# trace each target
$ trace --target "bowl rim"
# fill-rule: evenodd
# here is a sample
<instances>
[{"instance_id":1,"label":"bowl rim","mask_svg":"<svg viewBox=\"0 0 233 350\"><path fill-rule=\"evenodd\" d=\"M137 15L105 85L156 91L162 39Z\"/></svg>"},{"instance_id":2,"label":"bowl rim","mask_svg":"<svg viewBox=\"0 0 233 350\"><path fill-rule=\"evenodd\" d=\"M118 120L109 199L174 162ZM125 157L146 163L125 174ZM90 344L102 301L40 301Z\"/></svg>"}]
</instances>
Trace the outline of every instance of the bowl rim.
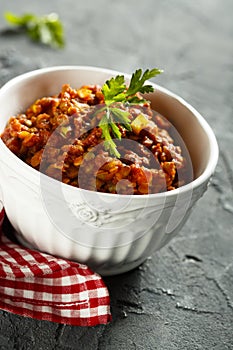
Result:
<instances>
[{"instance_id":1,"label":"bowl rim","mask_svg":"<svg viewBox=\"0 0 233 350\"><path fill-rule=\"evenodd\" d=\"M208 138L210 145L210 153L207 165L203 172L195 179L189 183L171 191L169 191L158 193L142 195L135 195L115 194L98 192L98 195L105 196L110 196L130 198L155 198L166 197L170 198L176 196L182 192L188 192L208 182L213 174L217 164L219 155L219 149L216 137L212 129L208 123L200 113L196 109L180 96L166 88L150 81L150 84L156 89L172 98L189 110L193 114ZM41 75L45 75L52 72L59 71L68 71L72 70L79 71L77 70L84 71L83 70L101 73L106 73L111 76L124 75L126 79L130 79L131 74L118 71L113 69L84 65L57 65L48 67L36 69L16 76L11 79L0 88L0 95L5 92L13 86L21 81L27 80L27 79ZM36 177L43 176L57 182L58 181L42 173L26 164L7 148L7 147L0 138L0 146L4 151L8 153L8 157L14 156L17 162L24 168ZM95 193L94 191L91 191L80 188L72 187L74 190L81 191L85 191ZM71 186L61 182L62 186L71 188Z\"/></svg>"}]
</instances>

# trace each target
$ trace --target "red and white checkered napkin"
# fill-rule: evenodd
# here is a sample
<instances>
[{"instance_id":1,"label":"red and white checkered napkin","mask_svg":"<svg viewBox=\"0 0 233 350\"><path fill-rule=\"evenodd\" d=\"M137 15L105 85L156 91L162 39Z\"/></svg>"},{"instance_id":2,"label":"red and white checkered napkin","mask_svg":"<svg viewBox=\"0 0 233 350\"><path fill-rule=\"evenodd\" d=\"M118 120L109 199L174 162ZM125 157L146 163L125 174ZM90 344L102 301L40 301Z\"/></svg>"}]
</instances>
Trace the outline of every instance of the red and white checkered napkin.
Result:
<instances>
[{"instance_id":1,"label":"red and white checkered napkin","mask_svg":"<svg viewBox=\"0 0 233 350\"><path fill-rule=\"evenodd\" d=\"M22 246L11 241L1 232L0 237L0 309L15 313L21 315L38 319L79 326L93 326L99 324L105 324L111 321L110 306L110 300L107 288L99 275L93 272L86 266L70 261L54 257L50 255L22 247ZM4 214L0 212L0 226L2 223Z\"/></svg>"}]
</instances>

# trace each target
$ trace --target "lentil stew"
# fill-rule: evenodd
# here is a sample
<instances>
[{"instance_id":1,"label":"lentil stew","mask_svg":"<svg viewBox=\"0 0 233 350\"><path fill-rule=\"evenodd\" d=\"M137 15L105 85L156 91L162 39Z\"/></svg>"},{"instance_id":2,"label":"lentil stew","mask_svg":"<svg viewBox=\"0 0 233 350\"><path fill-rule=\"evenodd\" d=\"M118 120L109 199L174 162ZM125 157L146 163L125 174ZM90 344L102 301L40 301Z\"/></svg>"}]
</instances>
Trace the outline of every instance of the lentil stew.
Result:
<instances>
[{"instance_id":1,"label":"lentil stew","mask_svg":"<svg viewBox=\"0 0 233 350\"><path fill-rule=\"evenodd\" d=\"M110 193L143 195L151 193L158 193L172 190L192 181L191 166L187 151L178 133L174 130L174 126L164 117L152 110L149 101L138 104L126 104L115 102L116 107L128 112L131 126L130 130L126 129L121 123L117 124L121 134L121 139L114 140L120 153L120 158L113 156L106 147L99 124L103 113L104 99L100 86L94 85L83 86L76 89L65 83L62 88L60 93L55 96L44 97L37 100L24 112L10 118L1 136L2 140L13 153L30 166L60 181L72 186L94 191Z\"/></svg>"}]
</instances>

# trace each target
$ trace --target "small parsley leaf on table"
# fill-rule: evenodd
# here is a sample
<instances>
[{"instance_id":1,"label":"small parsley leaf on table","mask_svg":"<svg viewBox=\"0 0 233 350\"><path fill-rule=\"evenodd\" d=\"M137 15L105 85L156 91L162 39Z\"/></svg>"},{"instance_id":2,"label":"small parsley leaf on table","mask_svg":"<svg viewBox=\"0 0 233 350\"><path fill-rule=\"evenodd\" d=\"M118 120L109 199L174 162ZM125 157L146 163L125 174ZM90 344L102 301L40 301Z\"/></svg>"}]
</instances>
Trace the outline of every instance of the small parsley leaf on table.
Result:
<instances>
[{"instance_id":1,"label":"small parsley leaf on table","mask_svg":"<svg viewBox=\"0 0 233 350\"><path fill-rule=\"evenodd\" d=\"M63 48L65 44L64 36L64 32L62 23L59 19L58 15L55 13L48 14L40 17L30 13L26 13L21 16L18 16L10 12L5 12L4 16L7 22L24 30L25 32L33 41L40 42L43 44L48 45L54 48Z\"/></svg>"}]
</instances>

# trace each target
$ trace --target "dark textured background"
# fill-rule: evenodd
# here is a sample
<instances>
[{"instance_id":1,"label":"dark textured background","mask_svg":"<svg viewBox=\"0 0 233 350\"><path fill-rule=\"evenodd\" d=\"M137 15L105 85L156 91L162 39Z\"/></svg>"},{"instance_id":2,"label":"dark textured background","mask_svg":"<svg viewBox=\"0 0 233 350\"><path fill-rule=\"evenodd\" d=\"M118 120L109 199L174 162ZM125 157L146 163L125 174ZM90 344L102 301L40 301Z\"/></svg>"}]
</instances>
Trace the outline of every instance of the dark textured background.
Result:
<instances>
[{"instance_id":1,"label":"dark textured background","mask_svg":"<svg viewBox=\"0 0 233 350\"><path fill-rule=\"evenodd\" d=\"M24 318L0 311L0 349L45 350L101 349L118 350L144 349L148 350L185 349L218 350L233 349L233 167L232 163L233 141L233 19L233 0L145 0L140 2L131 0L94 0L36 1L26 0L14 1L0 0L0 85L16 75L36 68L61 64L91 65L110 68L129 73L140 67L145 68L157 66L164 69L165 73L156 79L159 84L165 86L183 97L202 113L216 133L220 148L220 157L215 176L205 196L201 199L191 217L178 236L166 247L149 259L137 269L121 276L106 278L106 282L110 290L112 303L113 323L93 328L83 328L66 326ZM60 15L65 27L67 44L64 50L56 51L30 42L25 36L7 31L7 25L1 17L6 10L22 13L28 11L44 14L54 11Z\"/></svg>"}]
</instances>

